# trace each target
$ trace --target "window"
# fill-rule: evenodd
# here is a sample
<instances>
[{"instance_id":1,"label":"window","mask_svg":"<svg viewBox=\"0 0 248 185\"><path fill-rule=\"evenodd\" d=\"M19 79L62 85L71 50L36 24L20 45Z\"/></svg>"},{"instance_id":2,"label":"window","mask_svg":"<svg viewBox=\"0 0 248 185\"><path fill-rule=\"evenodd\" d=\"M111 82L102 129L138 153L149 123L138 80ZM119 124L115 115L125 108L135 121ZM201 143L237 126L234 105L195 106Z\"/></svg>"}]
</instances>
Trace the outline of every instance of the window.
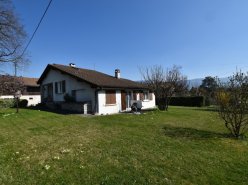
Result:
<instances>
[{"instance_id":1,"label":"window","mask_svg":"<svg viewBox=\"0 0 248 185\"><path fill-rule=\"evenodd\" d=\"M153 100L153 93L149 93L149 100Z\"/></svg>"},{"instance_id":2,"label":"window","mask_svg":"<svg viewBox=\"0 0 248 185\"><path fill-rule=\"evenodd\" d=\"M139 98L142 102L144 99L144 94L143 93L139 93Z\"/></svg>"},{"instance_id":3,"label":"window","mask_svg":"<svg viewBox=\"0 0 248 185\"><path fill-rule=\"evenodd\" d=\"M26 89L27 92L40 92L40 87L36 87L28 86Z\"/></svg>"},{"instance_id":4,"label":"window","mask_svg":"<svg viewBox=\"0 0 248 185\"><path fill-rule=\"evenodd\" d=\"M149 93L150 92L146 91L144 93L144 100L148 100L149 98Z\"/></svg>"},{"instance_id":5,"label":"window","mask_svg":"<svg viewBox=\"0 0 248 185\"><path fill-rule=\"evenodd\" d=\"M146 100L152 100L153 98L153 93L149 93L149 91L144 91L143 93L139 93L140 99L141 101Z\"/></svg>"},{"instance_id":6,"label":"window","mask_svg":"<svg viewBox=\"0 0 248 185\"><path fill-rule=\"evenodd\" d=\"M66 89L65 88L65 80L59 82L55 82L55 93L58 94L65 93Z\"/></svg>"},{"instance_id":7,"label":"window","mask_svg":"<svg viewBox=\"0 0 248 185\"><path fill-rule=\"evenodd\" d=\"M71 93L72 97L76 100L76 90L72 90Z\"/></svg>"},{"instance_id":8,"label":"window","mask_svg":"<svg viewBox=\"0 0 248 185\"><path fill-rule=\"evenodd\" d=\"M109 90L105 92L106 94L106 104L116 104L116 92L112 90Z\"/></svg>"},{"instance_id":9,"label":"window","mask_svg":"<svg viewBox=\"0 0 248 185\"><path fill-rule=\"evenodd\" d=\"M132 99L134 100L137 100L137 94L134 90L133 95Z\"/></svg>"}]
</instances>

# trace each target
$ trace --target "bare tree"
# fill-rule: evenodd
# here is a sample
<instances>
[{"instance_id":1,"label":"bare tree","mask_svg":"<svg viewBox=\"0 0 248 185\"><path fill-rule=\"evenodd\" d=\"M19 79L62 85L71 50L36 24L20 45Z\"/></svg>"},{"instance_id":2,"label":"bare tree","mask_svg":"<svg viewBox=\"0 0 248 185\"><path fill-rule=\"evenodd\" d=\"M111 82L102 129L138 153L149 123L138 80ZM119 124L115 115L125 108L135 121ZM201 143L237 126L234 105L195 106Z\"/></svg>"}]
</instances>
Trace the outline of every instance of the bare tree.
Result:
<instances>
[{"instance_id":1,"label":"bare tree","mask_svg":"<svg viewBox=\"0 0 248 185\"><path fill-rule=\"evenodd\" d=\"M26 36L26 34L23 27L14 12L14 9L10 0L0 0L0 63L13 63L16 68L15 69L23 62L26 61L23 52L23 44L25 40Z\"/></svg>"},{"instance_id":2,"label":"bare tree","mask_svg":"<svg viewBox=\"0 0 248 185\"><path fill-rule=\"evenodd\" d=\"M181 73L181 67L179 66L174 65L171 69L167 69L167 73L166 78L167 83L171 83L173 85L174 91L173 95L184 95L188 90L188 86L187 77Z\"/></svg>"},{"instance_id":3,"label":"bare tree","mask_svg":"<svg viewBox=\"0 0 248 185\"><path fill-rule=\"evenodd\" d=\"M144 83L148 85L148 87L154 91L156 98L156 103L158 106L160 110L168 110L168 107L171 97L176 94L186 90L187 88L187 77L182 75L181 70L180 72L181 67L177 66L174 65L172 68L164 70L162 66L155 65L155 66L149 68L147 67L144 69L140 69L140 71L144 81Z\"/></svg>"},{"instance_id":4,"label":"bare tree","mask_svg":"<svg viewBox=\"0 0 248 185\"><path fill-rule=\"evenodd\" d=\"M218 85L218 89L216 95L216 101L219 108L219 113L220 117L224 120L226 128L229 130L234 137L238 137L244 134L248 129L248 73L244 73L240 72L236 72L231 78L230 76L228 83L224 84L219 82Z\"/></svg>"}]
</instances>

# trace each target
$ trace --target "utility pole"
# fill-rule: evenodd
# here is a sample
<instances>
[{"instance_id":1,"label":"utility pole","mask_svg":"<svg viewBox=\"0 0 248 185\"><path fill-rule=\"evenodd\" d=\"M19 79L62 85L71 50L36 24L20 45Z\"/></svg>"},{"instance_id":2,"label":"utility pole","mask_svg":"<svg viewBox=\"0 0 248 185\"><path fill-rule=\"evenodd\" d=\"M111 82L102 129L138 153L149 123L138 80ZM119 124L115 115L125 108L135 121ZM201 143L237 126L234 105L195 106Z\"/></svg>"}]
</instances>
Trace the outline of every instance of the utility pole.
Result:
<instances>
[{"instance_id":1,"label":"utility pole","mask_svg":"<svg viewBox=\"0 0 248 185\"><path fill-rule=\"evenodd\" d=\"M19 100L21 92L18 90L15 92L14 98L16 99L16 113L19 113ZM17 86L17 82L18 84L17 79L17 61L16 61L12 64L14 64L14 85Z\"/></svg>"}]
</instances>

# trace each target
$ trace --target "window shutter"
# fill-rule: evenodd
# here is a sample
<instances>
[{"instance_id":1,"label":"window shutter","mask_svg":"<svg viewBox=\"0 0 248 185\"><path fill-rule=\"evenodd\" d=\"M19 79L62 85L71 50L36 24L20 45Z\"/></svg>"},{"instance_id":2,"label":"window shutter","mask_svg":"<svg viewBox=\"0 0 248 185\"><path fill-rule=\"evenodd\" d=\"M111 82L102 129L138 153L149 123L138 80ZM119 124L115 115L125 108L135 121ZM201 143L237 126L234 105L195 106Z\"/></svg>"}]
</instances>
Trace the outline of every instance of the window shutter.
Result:
<instances>
[{"instance_id":1,"label":"window shutter","mask_svg":"<svg viewBox=\"0 0 248 185\"><path fill-rule=\"evenodd\" d=\"M65 93L66 92L66 88L65 84L66 86L65 81L66 80L62 81L62 93Z\"/></svg>"},{"instance_id":2,"label":"window shutter","mask_svg":"<svg viewBox=\"0 0 248 185\"><path fill-rule=\"evenodd\" d=\"M110 96L108 92L106 90L105 94L106 92L106 104L110 104L111 100L110 102Z\"/></svg>"},{"instance_id":3,"label":"window shutter","mask_svg":"<svg viewBox=\"0 0 248 185\"><path fill-rule=\"evenodd\" d=\"M144 99L144 94L143 93L139 93L140 99L142 102Z\"/></svg>"},{"instance_id":4,"label":"window shutter","mask_svg":"<svg viewBox=\"0 0 248 185\"><path fill-rule=\"evenodd\" d=\"M116 104L116 91L105 91L106 97L106 104Z\"/></svg>"},{"instance_id":5,"label":"window shutter","mask_svg":"<svg viewBox=\"0 0 248 185\"><path fill-rule=\"evenodd\" d=\"M133 94L133 100L137 100L137 95L134 91Z\"/></svg>"},{"instance_id":6,"label":"window shutter","mask_svg":"<svg viewBox=\"0 0 248 185\"><path fill-rule=\"evenodd\" d=\"M59 83L55 82L55 92L57 95L58 91L58 84Z\"/></svg>"},{"instance_id":7,"label":"window shutter","mask_svg":"<svg viewBox=\"0 0 248 185\"><path fill-rule=\"evenodd\" d=\"M112 104L116 104L116 91L113 91L112 96Z\"/></svg>"}]
</instances>

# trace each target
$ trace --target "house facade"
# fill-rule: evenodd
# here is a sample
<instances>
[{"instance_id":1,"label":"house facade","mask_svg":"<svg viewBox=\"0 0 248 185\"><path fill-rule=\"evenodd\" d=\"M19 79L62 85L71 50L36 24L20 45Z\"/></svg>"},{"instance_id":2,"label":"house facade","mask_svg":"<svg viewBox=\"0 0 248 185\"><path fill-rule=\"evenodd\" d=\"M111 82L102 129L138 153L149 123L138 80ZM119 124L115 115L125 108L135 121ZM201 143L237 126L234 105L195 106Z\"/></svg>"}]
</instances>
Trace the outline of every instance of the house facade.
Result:
<instances>
[{"instance_id":1,"label":"house facade","mask_svg":"<svg viewBox=\"0 0 248 185\"><path fill-rule=\"evenodd\" d=\"M115 75L112 76L93 70L78 68L73 65L68 66L56 64L49 64L38 81L41 87L41 102L46 103L63 104L69 100L73 100L74 103L79 105L81 104L88 105L87 108L91 113L98 114L111 114L126 111L130 111L133 103L138 102L142 105L142 109L149 109L155 107L155 96L149 89L149 88L141 84L130 80L124 79L120 77L120 70L115 70Z\"/></svg>"},{"instance_id":2,"label":"house facade","mask_svg":"<svg viewBox=\"0 0 248 185\"><path fill-rule=\"evenodd\" d=\"M38 78L20 77L12 77L14 76L8 78L13 79L15 79L16 80L23 85L23 86L20 99L22 100L24 99L28 101L28 106L35 105L36 105L41 102L40 87L37 83L38 79ZM13 99L14 97L13 93L8 90L8 88L1 90L0 100L1 99ZM10 86L11 84L11 82L5 82L5 77L3 74L0 78L1 83L9 83Z\"/></svg>"}]
</instances>

